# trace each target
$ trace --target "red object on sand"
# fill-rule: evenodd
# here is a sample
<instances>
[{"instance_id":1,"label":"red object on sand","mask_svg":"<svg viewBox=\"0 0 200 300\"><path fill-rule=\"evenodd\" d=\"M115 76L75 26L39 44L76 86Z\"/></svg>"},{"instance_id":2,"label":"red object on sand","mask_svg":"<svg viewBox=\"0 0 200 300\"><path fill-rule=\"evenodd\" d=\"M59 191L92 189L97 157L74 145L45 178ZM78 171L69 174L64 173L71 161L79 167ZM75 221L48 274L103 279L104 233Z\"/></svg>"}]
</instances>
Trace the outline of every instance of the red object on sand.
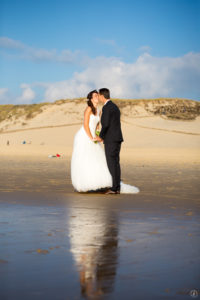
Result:
<instances>
[{"instance_id":1,"label":"red object on sand","mask_svg":"<svg viewBox=\"0 0 200 300\"><path fill-rule=\"evenodd\" d=\"M58 157L62 156L60 154L56 154L57 158Z\"/></svg>"}]
</instances>

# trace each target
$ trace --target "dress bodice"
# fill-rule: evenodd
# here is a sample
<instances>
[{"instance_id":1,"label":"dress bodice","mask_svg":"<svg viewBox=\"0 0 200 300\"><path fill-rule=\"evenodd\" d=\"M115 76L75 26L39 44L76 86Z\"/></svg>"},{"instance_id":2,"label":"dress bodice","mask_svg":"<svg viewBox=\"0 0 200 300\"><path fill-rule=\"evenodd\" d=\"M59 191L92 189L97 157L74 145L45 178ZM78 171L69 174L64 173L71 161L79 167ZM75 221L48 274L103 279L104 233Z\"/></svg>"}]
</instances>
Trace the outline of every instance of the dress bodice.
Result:
<instances>
[{"instance_id":1,"label":"dress bodice","mask_svg":"<svg viewBox=\"0 0 200 300\"><path fill-rule=\"evenodd\" d=\"M100 120L99 112L97 110L97 115L92 114L90 115L89 126L92 136L95 137L95 133L96 127L98 123Z\"/></svg>"}]
</instances>

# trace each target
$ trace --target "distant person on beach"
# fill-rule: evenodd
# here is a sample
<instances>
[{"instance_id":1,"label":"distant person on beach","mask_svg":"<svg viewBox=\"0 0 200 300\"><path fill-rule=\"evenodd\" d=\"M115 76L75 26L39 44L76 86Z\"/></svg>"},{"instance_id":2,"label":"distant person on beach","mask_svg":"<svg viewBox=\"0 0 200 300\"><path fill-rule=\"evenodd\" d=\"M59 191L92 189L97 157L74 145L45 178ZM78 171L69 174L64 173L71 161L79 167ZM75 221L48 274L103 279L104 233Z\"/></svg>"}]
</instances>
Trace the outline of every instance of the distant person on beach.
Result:
<instances>
[{"instance_id":1,"label":"distant person on beach","mask_svg":"<svg viewBox=\"0 0 200 300\"><path fill-rule=\"evenodd\" d=\"M87 106L84 113L84 123L83 125L76 134L74 140L74 144L71 162L71 176L72 184L77 192L82 192L95 191L100 189L107 188L105 194L134 193L139 193L139 188L121 182L121 176L119 158L121 143L123 140L121 129L120 116L120 111L116 104L113 103L110 99L110 91L105 88L99 90L99 92L96 90L91 91L87 96ZM102 114L98 106L99 100L104 104ZM100 118L101 116L102 129L98 136L97 130L100 123ZM102 146L100 142L104 142L105 148L105 152Z\"/></svg>"}]
</instances>

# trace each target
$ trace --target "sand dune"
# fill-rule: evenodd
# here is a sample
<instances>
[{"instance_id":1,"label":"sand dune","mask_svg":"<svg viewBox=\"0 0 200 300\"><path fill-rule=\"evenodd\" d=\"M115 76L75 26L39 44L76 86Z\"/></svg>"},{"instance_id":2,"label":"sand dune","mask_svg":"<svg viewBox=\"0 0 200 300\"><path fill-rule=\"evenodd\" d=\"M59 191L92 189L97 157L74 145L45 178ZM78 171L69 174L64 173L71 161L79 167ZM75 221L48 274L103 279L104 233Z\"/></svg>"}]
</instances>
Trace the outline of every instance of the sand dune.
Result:
<instances>
[{"instance_id":1,"label":"sand dune","mask_svg":"<svg viewBox=\"0 0 200 300\"><path fill-rule=\"evenodd\" d=\"M141 161L154 160L162 162L173 161L190 161L194 163L199 163L200 129L200 117L196 116L193 120L175 119L166 118L166 115L154 114L148 110L158 109L158 102L148 102L148 109L145 110L144 102L137 104L131 105L129 100L124 106L125 101L119 104L122 114L122 127L124 138L124 142L122 148L122 159L127 160L139 160ZM0 156L16 155L21 156L42 156L46 157L50 154L60 153L64 156L70 156L72 151L74 135L80 127L83 121L83 113L86 106L85 99L75 102L71 101L44 105L39 113L38 112L29 119L23 114L17 118L13 115L0 122ZM173 104L171 99L171 104L177 107L177 101ZM188 109L194 106L193 100ZM159 107L163 107L163 102L162 100ZM26 144L21 143L26 140ZM9 145L6 144L9 140Z\"/></svg>"},{"instance_id":2,"label":"sand dune","mask_svg":"<svg viewBox=\"0 0 200 300\"><path fill-rule=\"evenodd\" d=\"M177 133L183 134L196 135L200 135L200 118L199 116L196 120L188 121L176 121L163 119L163 118L159 116L157 117L153 116L155 117L137 118L122 118L122 121L127 124L133 125L137 127L142 128L153 130L158 130Z\"/></svg>"}]
</instances>

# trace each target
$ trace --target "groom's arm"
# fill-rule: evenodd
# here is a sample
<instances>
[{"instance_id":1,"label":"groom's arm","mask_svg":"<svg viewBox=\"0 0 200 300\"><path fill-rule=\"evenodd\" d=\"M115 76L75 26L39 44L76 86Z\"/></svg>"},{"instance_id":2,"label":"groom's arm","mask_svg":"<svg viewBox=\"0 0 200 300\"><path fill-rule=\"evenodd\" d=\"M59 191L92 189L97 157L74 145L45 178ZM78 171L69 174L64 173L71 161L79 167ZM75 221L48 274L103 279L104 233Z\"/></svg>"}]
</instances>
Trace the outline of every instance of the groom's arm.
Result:
<instances>
[{"instance_id":1,"label":"groom's arm","mask_svg":"<svg viewBox=\"0 0 200 300\"><path fill-rule=\"evenodd\" d=\"M102 128L100 133L99 136L102 140L104 140L106 132L107 132L109 125L109 110L105 110L104 108L101 119Z\"/></svg>"}]
</instances>

